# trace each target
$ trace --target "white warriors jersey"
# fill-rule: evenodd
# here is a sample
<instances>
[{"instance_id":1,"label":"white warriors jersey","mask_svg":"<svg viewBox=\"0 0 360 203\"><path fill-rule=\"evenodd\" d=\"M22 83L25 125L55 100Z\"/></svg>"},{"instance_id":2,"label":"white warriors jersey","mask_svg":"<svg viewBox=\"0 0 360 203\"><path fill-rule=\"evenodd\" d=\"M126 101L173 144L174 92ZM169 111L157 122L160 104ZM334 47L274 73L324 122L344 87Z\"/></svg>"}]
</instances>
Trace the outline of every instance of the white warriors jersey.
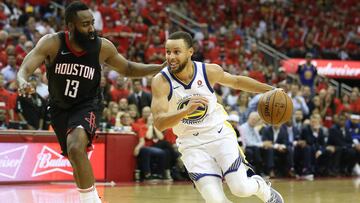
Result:
<instances>
[{"instance_id":1,"label":"white warriors jersey","mask_svg":"<svg viewBox=\"0 0 360 203\"><path fill-rule=\"evenodd\" d=\"M202 96L208 98L208 105L204 107L200 107L192 113L183 118L173 129L174 133L178 136L178 139L184 138L190 136L192 137L197 136L201 137L204 134L210 134L204 132L210 132L214 129L224 124L228 116L227 114L221 105L217 103L217 99L213 89L208 80L206 73L206 67L204 63L193 61L194 67L194 74L190 84L185 84L179 80L176 76L171 73L167 67L161 71L162 75L166 78L170 85L170 92L168 96L169 104L169 111L178 110L182 109L188 104L189 100L192 96ZM207 138L203 137L207 140Z\"/></svg>"}]
</instances>

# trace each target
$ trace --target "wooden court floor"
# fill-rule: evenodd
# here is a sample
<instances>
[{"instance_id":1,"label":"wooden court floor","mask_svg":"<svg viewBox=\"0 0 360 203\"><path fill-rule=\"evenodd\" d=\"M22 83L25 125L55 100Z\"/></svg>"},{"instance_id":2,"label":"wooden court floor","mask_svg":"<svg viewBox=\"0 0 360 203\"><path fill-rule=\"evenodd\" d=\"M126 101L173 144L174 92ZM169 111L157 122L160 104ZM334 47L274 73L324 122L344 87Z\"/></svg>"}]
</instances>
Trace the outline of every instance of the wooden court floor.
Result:
<instances>
[{"instance_id":1,"label":"wooden court floor","mask_svg":"<svg viewBox=\"0 0 360 203\"><path fill-rule=\"evenodd\" d=\"M286 203L360 203L360 177L358 178L322 179L311 181L283 180L273 180L272 183L277 190L282 193ZM103 198L104 202L109 203L199 203L204 202L198 192L193 188L192 184L185 182L180 183L165 183L117 184L114 186L99 184L97 187L100 194ZM0 203L79 203L78 194L72 183L55 183L53 184L46 184L0 185ZM236 203L261 203L256 197L245 198L238 198L231 195L228 188L225 187L225 191L229 199Z\"/></svg>"}]
</instances>

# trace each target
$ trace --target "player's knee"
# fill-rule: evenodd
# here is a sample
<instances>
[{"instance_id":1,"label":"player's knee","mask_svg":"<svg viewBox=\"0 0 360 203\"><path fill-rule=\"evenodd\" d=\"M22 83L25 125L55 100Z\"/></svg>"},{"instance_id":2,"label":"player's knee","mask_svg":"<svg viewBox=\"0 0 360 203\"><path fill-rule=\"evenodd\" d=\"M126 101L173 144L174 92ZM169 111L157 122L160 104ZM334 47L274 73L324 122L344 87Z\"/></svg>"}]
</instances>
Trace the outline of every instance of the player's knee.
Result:
<instances>
[{"instance_id":1,"label":"player's knee","mask_svg":"<svg viewBox=\"0 0 360 203\"><path fill-rule=\"evenodd\" d=\"M69 160L75 162L78 160L80 160L84 158L85 156L86 158L86 151L81 147L75 144L70 144L67 149L67 152Z\"/></svg>"},{"instance_id":2,"label":"player's knee","mask_svg":"<svg viewBox=\"0 0 360 203\"><path fill-rule=\"evenodd\" d=\"M228 182L228 185L232 194L239 197L247 197L251 195L250 191L246 188L248 188L248 185L245 180L244 182L243 180L241 181Z\"/></svg>"}]
</instances>

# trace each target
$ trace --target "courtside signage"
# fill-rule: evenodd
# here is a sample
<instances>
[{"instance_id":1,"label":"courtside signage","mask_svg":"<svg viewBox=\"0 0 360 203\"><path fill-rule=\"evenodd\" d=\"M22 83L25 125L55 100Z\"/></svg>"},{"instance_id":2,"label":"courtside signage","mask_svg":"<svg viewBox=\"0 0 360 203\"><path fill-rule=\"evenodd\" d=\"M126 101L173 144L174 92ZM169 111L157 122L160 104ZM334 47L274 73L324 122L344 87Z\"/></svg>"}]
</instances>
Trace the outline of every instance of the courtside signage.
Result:
<instances>
[{"instance_id":1,"label":"courtside signage","mask_svg":"<svg viewBox=\"0 0 360 203\"><path fill-rule=\"evenodd\" d=\"M321 60L313 59L312 64L316 66L319 75L324 75L331 78L338 78L355 79L359 79L360 77L360 62L358 61L352 61L330 60ZM304 64L306 62L305 59L287 59L289 60L284 60L282 61L282 65L286 72L289 73L296 73L297 68L300 64Z\"/></svg>"},{"instance_id":2,"label":"courtside signage","mask_svg":"<svg viewBox=\"0 0 360 203\"><path fill-rule=\"evenodd\" d=\"M27 150L28 146L24 146L16 147L16 148L8 150L4 150L0 149L0 177L5 177L11 179L15 179L16 177L22 162L23 162L24 157Z\"/></svg>"},{"instance_id":3,"label":"courtside signage","mask_svg":"<svg viewBox=\"0 0 360 203\"><path fill-rule=\"evenodd\" d=\"M60 181L73 180L73 172L69 160L60 154L60 146L56 143L28 143L24 144L16 143L0 143L0 181ZM105 176L105 148L103 143L94 143L94 150L88 153L88 156L93 167L95 178L98 180L103 180Z\"/></svg>"}]
</instances>

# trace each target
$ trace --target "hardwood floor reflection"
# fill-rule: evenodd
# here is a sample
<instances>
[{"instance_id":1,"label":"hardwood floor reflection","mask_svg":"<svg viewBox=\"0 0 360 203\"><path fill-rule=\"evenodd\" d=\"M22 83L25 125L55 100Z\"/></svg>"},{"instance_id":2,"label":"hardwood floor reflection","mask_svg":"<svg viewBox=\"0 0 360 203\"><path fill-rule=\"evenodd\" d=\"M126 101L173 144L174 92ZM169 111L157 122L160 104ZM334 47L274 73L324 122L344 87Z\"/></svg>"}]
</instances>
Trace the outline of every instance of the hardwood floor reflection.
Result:
<instances>
[{"instance_id":1,"label":"hardwood floor reflection","mask_svg":"<svg viewBox=\"0 0 360 203\"><path fill-rule=\"evenodd\" d=\"M286 203L360 203L360 178L353 179L323 179L312 181L280 180L273 180L272 184L283 196ZM101 184L97 186L100 195L105 202L112 203L199 203L204 202L199 194L190 183L182 182L184 183L173 183L169 184L165 183L147 184L148 183L136 184L132 183L126 184L118 184L114 186L108 186ZM70 183L55 183L53 184L46 184L0 185L0 203L4 202L9 203L75 203L79 202L79 197L74 185ZM260 203L260 200L254 197L248 198L238 198L232 195L227 187L225 187L225 192L229 199L236 203Z\"/></svg>"}]
</instances>

